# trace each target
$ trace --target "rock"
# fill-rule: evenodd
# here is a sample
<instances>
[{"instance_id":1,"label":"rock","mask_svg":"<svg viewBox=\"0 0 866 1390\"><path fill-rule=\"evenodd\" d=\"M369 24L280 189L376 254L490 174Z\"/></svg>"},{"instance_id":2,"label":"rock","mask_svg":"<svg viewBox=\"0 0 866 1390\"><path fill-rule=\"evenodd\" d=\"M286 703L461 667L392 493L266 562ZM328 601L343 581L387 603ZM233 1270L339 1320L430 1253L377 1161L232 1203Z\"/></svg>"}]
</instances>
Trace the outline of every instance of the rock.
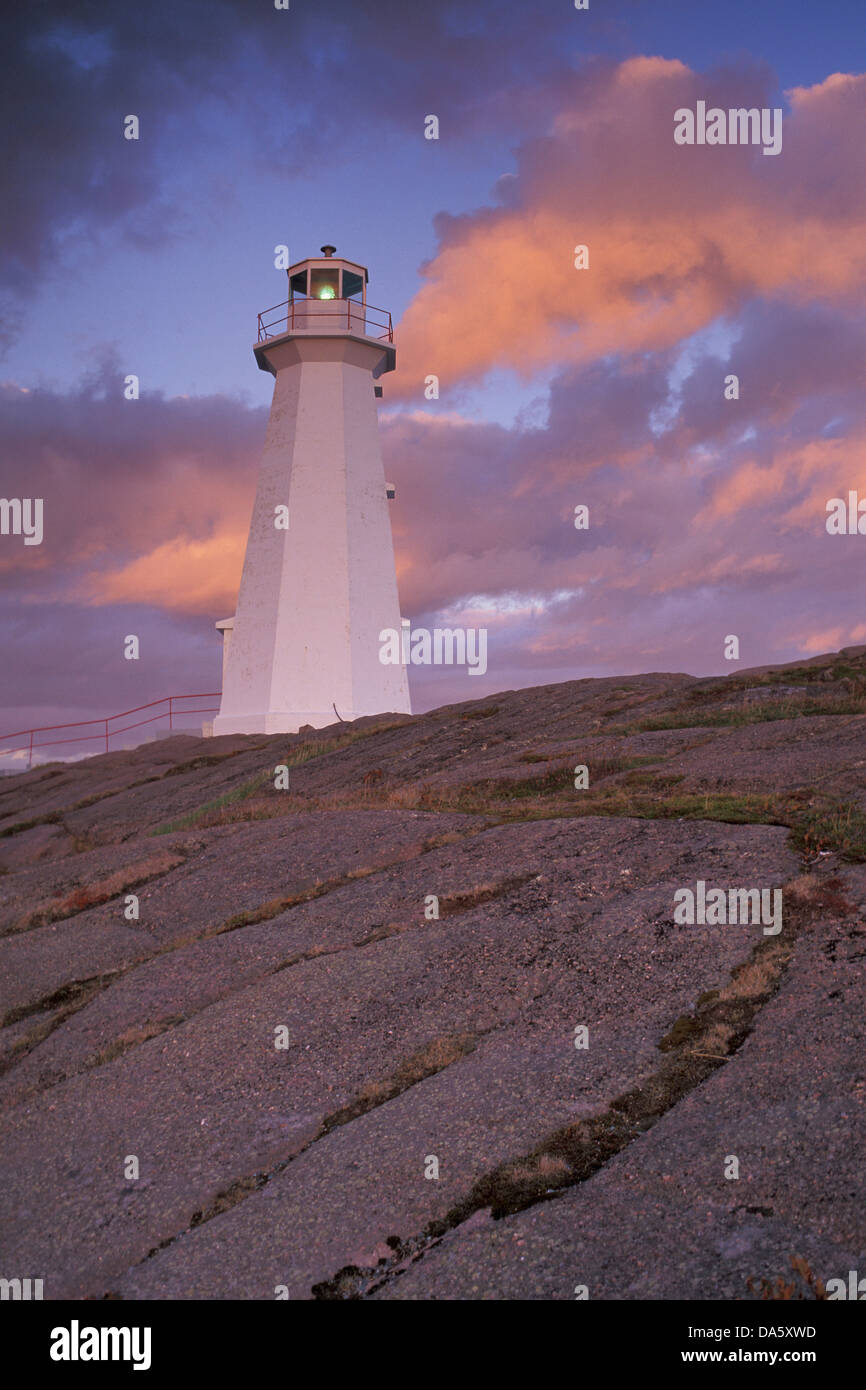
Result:
<instances>
[{"instance_id":1,"label":"rock","mask_svg":"<svg viewBox=\"0 0 866 1390\"><path fill-rule=\"evenodd\" d=\"M268 1298L285 1285L291 1298L572 1298L579 1283L595 1298L750 1298L790 1277L812 1298L819 1280L844 1275L866 1248L862 1167L865 866L865 648L845 652L842 699L837 656L698 682L683 674L590 680L500 694L415 716L382 716L287 736L174 739L0 780L0 953L5 991L0 1039L0 1238L8 1267L45 1275L45 1298ZM782 888L783 932L770 938L759 923L678 925L673 895L701 880L712 888ZM274 791L276 764L290 765L290 791ZM589 767L589 787L575 789L574 766ZM139 1158L140 1179L123 1176L129 1155ZM739 1178L724 1176L729 1156L739 1156Z\"/></svg>"}]
</instances>

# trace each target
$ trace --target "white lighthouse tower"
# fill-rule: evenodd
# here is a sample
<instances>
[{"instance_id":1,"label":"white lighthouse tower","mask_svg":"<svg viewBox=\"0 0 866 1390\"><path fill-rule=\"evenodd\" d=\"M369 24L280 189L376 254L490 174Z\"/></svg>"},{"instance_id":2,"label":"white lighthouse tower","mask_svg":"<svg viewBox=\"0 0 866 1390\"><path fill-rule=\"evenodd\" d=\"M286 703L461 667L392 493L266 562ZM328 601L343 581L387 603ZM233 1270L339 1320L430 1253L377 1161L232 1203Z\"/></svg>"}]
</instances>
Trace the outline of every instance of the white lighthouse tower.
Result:
<instances>
[{"instance_id":1,"label":"white lighthouse tower","mask_svg":"<svg viewBox=\"0 0 866 1390\"><path fill-rule=\"evenodd\" d=\"M380 632L401 627L393 547L376 411L377 380L396 365L390 314L366 304L367 269L334 256L335 247L323 246L321 259L308 259L289 267L289 301L259 316L259 336L254 351L258 365L276 378L235 617L216 624L225 636L221 709L213 724L213 734L289 732L388 711L411 712L405 666L380 662Z\"/></svg>"}]
</instances>

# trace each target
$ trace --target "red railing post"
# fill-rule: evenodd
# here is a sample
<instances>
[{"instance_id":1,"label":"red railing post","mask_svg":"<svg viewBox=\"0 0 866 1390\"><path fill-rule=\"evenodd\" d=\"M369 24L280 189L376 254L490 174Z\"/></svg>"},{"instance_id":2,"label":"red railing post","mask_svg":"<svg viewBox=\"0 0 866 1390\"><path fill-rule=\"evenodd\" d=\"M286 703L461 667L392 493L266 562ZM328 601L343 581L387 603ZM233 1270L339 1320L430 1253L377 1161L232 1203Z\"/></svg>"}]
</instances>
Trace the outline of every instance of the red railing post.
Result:
<instances>
[{"instance_id":1,"label":"red railing post","mask_svg":"<svg viewBox=\"0 0 866 1390\"><path fill-rule=\"evenodd\" d=\"M172 722L172 701L173 697L169 697L169 726L171 731L173 727Z\"/></svg>"},{"instance_id":2,"label":"red railing post","mask_svg":"<svg viewBox=\"0 0 866 1390\"><path fill-rule=\"evenodd\" d=\"M79 742L104 740L105 752L110 751L110 737L113 732L123 733L149 723L159 722L161 715L155 715L150 718L114 731L110 729L111 721L169 703L170 727L173 732L173 699L188 700L202 698L217 699L221 692L210 692L182 696L164 697L135 708L108 716L65 724L35 727L31 729L0 735L0 755L28 750L28 770L32 765L33 749L44 746ZM94 728L100 724L104 725L101 732L77 736L71 739L57 738L44 740L41 744L34 743L36 732L54 733L86 727ZM186 710L187 714L216 713L219 705ZM7 740L24 738L27 742L12 749L1 747Z\"/></svg>"}]
</instances>

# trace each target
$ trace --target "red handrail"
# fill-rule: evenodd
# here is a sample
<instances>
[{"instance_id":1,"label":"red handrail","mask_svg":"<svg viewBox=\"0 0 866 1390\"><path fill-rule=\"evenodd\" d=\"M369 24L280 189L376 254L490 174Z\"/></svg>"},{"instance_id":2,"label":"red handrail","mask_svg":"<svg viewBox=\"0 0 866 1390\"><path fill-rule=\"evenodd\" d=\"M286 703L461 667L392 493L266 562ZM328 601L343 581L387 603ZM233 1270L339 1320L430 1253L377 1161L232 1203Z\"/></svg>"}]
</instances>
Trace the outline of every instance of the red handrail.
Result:
<instances>
[{"instance_id":1,"label":"red handrail","mask_svg":"<svg viewBox=\"0 0 866 1390\"><path fill-rule=\"evenodd\" d=\"M41 726L0 736L0 745L7 740L23 738L26 742L17 747L0 747L0 755L18 752L28 748L28 769L32 764L33 749L104 739L105 751L109 752L109 738L158 721L163 717L164 711L121 728L108 728L112 722L157 706L168 706L169 728L173 730L173 718L175 713L189 714L214 713L220 707L214 706L174 711L173 702L204 698L219 699L221 692L206 692L196 694L167 696L110 716L50 726ZM102 724L101 732L88 735L80 735L64 739L58 738L34 742L34 735L43 732L53 732L86 727Z\"/></svg>"},{"instance_id":2,"label":"red handrail","mask_svg":"<svg viewBox=\"0 0 866 1390\"><path fill-rule=\"evenodd\" d=\"M258 315L258 343L264 342L288 332L304 331L310 318L319 318L326 320L332 327L342 329L341 318L333 309L316 310L313 306L319 302L314 296L288 300L267 309ZM322 304L346 303L345 327L348 331L354 328L365 336L394 343L391 312L354 300L321 300ZM266 322L266 316L279 310L285 311L276 319Z\"/></svg>"}]
</instances>

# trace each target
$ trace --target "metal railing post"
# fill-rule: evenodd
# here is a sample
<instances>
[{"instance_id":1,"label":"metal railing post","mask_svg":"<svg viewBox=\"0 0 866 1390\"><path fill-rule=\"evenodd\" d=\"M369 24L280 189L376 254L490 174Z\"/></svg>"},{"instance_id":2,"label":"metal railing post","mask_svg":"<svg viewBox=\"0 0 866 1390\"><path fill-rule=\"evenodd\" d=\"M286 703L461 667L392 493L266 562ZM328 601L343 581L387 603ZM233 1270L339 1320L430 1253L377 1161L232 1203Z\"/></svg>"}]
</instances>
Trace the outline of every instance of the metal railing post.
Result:
<instances>
[{"instance_id":1,"label":"metal railing post","mask_svg":"<svg viewBox=\"0 0 866 1390\"><path fill-rule=\"evenodd\" d=\"M25 738L24 746L18 744L13 748L0 747L0 754L28 751L28 771L32 766L34 750L40 747L82 741L104 740L105 753L110 751L111 721L168 703L170 726L173 732L173 699L219 699L221 692L208 692L181 696L163 697L133 709L106 716L64 724L45 726L37 726L28 730L18 730L0 736L0 746L7 740ZM40 744L35 743L35 735L39 732L57 733L78 728L93 728L100 723L104 726L102 732L77 736L72 739L57 738L45 740ZM158 715L150 719L122 728L118 732L123 733L147 723L158 721ZM216 705L188 711L185 713L216 713L220 708Z\"/></svg>"}]
</instances>

